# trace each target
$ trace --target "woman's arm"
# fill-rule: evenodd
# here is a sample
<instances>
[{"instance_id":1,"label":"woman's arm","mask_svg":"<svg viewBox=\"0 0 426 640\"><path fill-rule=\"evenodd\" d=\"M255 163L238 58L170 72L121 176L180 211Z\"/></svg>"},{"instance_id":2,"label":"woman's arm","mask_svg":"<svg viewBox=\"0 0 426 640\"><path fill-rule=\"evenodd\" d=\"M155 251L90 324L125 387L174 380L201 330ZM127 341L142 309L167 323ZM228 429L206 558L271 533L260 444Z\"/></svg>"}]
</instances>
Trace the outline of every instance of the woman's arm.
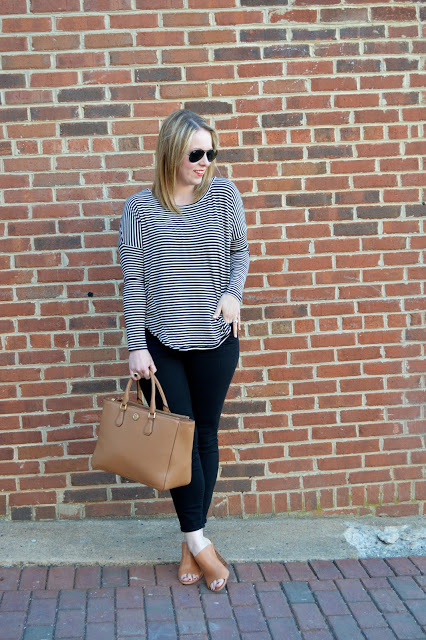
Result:
<instances>
[{"instance_id":1,"label":"woman's arm","mask_svg":"<svg viewBox=\"0 0 426 640\"><path fill-rule=\"evenodd\" d=\"M241 303L243 294L243 290L249 267L249 249L247 239L247 231L244 208L241 197L236 187L234 186L233 193L234 197L233 206L233 216L230 263L230 281L226 292L234 296Z\"/></svg>"},{"instance_id":2,"label":"woman's arm","mask_svg":"<svg viewBox=\"0 0 426 640\"><path fill-rule=\"evenodd\" d=\"M147 348L145 332L146 296L144 285L142 232L137 217L137 209L133 196L125 202L119 230L119 256L124 279L123 294L123 305L127 334L128 348L130 352L129 365L131 375L136 373L144 377L149 377L149 370L156 371L155 366Z\"/></svg>"},{"instance_id":3,"label":"woman's arm","mask_svg":"<svg viewBox=\"0 0 426 640\"><path fill-rule=\"evenodd\" d=\"M235 338L241 328L240 313L240 306L242 299L244 286L248 271L249 263L249 250L247 240L247 233L244 209L241 197L236 187L231 182L233 199L232 204L232 233L230 251L230 279L226 292L221 296L214 314L213 318L217 319L221 313L224 320L229 323L233 322L233 331Z\"/></svg>"}]
</instances>

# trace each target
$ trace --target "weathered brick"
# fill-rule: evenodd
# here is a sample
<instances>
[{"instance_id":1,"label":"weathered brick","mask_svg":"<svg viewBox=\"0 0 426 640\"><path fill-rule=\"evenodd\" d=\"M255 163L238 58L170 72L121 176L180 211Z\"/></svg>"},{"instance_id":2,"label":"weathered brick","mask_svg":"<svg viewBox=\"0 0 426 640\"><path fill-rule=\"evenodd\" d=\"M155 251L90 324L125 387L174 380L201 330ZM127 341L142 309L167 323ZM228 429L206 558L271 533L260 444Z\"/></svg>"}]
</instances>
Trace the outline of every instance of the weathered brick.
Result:
<instances>
[{"instance_id":1,"label":"weathered brick","mask_svg":"<svg viewBox=\"0 0 426 640\"><path fill-rule=\"evenodd\" d=\"M2 1L2 73L3 173L0 182L4 195L1 218L2 348L0 363L7 366L1 409L9 421L2 448L0 517L28 520L61 517L143 517L173 513L172 502L151 490L89 469L102 393L114 392L127 356L120 298L121 276L115 249L123 199L153 182L155 145L160 123L170 112L183 106L205 115L219 129L219 174L231 177L243 195L252 260L242 310L241 358L221 421L221 473L212 512L217 516L323 509L328 514L419 515L425 491L421 478L421 431L422 317L422 220L426 210L421 203L422 111L419 90L425 83L418 66L425 50L418 28L426 13L407 3L358 2L346 7L333 0L287 2L252 0L187 0L157 0L154 12L148 0L20 0ZM344 560L334 563L311 563L313 591L324 594L330 591L329 579L353 581L348 594L364 602L358 579L379 590L383 566ZM285 565L258 567L237 567L241 579L266 578L258 585L290 580ZM387 559L388 578L416 578L419 565L410 560ZM292 618L272 618L268 633L274 637L301 636ZM112 635L111 622L91 621L87 637ZM264 635L264 630L239 632L229 617L220 619L222 634ZM62 447L59 459L22 459L56 450L39 446ZM200 619L178 618L182 630L194 630ZM306 637L330 637L330 631L309 629ZM403 376L402 361L407 360L413 379ZM334 613L334 636L344 634ZM71 393L63 410L65 383ZM385 627L365 627L367 636ZM377 431L384 439L378 452ZM220 631L208 625L212 637Z\"/></svg>"},{"instance_id":2,"label":"weathered brick","mask_svg":"<svg viewBox=\"0 0 426 640\"><path fill-rule=\"evenodd\" d=\"M107 133L107 124L103 122L78 122L74 123L67 123L61 124L60 129L61 135L66 136L74 136L97 135L103 135Z\"/></svg>"}]
</instances>

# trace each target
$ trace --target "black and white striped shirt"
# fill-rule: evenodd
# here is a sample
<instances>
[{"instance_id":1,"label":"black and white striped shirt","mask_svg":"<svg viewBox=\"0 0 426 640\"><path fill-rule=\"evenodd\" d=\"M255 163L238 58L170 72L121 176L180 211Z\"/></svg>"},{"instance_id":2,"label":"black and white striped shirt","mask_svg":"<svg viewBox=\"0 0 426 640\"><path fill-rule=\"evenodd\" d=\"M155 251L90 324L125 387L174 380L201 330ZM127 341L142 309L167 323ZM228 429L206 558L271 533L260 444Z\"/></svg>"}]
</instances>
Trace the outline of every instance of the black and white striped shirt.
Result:
<instances>
[{"instance_id":1,"label":"black and white striped shirt","mask_svg":"<svg viewBox=\"0 0 426 640\"><path fill-rule=\"evenodd\" d=\"M219 346L229 335L231 328L221 315L216 320L212 318L221 295L229 292L241 302L249 261L245 216L241 197L235 185L227 179L215 177L206 192L197 202L180 207L182 215L164 209L148 188L128 198L124 206L119 233L119 255L124 278L123 301L129 351L146 348L145 327L165 345L178 350L209 349Z\"/></svg>"}]
</instances>

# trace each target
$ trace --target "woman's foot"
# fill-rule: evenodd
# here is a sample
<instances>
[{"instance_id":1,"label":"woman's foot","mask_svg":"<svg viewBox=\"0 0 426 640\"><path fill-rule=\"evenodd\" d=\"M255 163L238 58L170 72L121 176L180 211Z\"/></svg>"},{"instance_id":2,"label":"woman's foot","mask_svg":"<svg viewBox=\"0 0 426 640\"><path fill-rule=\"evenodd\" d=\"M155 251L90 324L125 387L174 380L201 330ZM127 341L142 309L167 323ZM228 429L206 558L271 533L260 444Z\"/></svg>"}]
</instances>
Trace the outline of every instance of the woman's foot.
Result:
<instances>
[{"instance_id":1,"label":"woman's foot","mask_svg":"<svg viewBox=\"0 0 426 640\"><path fill-rule=\"evenodd\" d=\"M207 547L212 544L210 540L204 536L203 529L193 532L185 533L185 539L189 550L193 557L196 563L195 556L202 551ZM214 580L208 585L211 591L218 591L224 587L226 580L223 578L219 578ZM186 577L190 580L190 575Z\"/></svg>"},{"instance_id":2,"label":"woman's foot","mask_svg":"<svg viewBox=\"0 0 426 640\"><path fill-rule=\"evenodd\" d=\"M217 592L224 588L229 576L229 571L226 569L224 561L221 561L216 553L213 543L210 543L193 556L197 564L204 573L207 585L212 592Z\"/></svg>"},{"instance_id":3,"label":"woman's foot","mask_svg":"<svg viewBox=\"0 0 426 640\"><path fill-rule=\"evenodd\" d=\"M178 572L178 578L181 583L185 585L195 584L197 582L202 578L203 574L201 570L195 561L193 556L189 550L186 542L182 542L182 557Z\"/></svg>"}]
</instances>

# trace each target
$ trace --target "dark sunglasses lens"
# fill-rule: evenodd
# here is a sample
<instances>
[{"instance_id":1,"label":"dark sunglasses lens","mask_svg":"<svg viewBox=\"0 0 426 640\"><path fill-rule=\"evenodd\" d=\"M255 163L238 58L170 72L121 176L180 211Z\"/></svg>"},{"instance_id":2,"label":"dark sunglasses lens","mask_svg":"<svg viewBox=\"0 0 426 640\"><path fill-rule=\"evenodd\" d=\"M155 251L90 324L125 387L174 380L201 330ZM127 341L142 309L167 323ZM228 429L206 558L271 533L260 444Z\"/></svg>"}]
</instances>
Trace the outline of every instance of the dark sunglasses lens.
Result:
<instances>
[{"instance_id":1,"label":"dark sunglasses lens","mask_svg":"<svg viewBox=\"0 0 426 640\"><path fill-rule=\"evenodd\" d=\"M206 153L207 158L209 162L211 162L215 159L217 155L217 151L212 149L211 149L206 152L202 149L198 149L193 151L189 154L189 161L192 163L198 162L204 155L204 153Z\"/></svg>"},{"instance_id":2,"label":"dark sunglasses lens","mask_svg":"<svg viewBox=\"0 0 426 640\"><path fill-rule=\"evenodd\" d=\"M204 151L200 149L199 149L192 151L189 155L189 161L192 163L198 162L203 156L204 155Z\"/></svg>"}]
</instances>

